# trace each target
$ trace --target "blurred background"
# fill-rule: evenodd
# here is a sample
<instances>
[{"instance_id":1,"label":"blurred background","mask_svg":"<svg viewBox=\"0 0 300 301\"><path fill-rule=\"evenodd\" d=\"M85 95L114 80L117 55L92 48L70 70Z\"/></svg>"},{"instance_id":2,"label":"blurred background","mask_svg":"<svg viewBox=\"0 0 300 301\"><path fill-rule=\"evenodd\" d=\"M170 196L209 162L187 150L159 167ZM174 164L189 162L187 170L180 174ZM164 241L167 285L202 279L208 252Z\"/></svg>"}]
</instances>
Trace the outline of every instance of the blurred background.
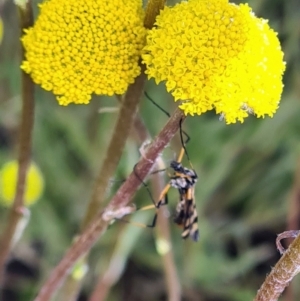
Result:
<instances>
[{"instance_id":1,"label":"blurred background","mask_svg":"<svg viewBox=\"0 0 300 301\"><path fill-rule=\"evenodd\" d=\"M192 137L187 146L188 153L199 178L196 188L196 200L199 217L200 239L198 243L181 240L181 231L169 217L174 265L177 271L178 283L173 282L173 290L181 289L182 295L181 300L192 301L237 301L252 300L265 278L280 257L275 245L276 235L288 229L300 229L300 143L300 0L249 0L249 4L258 16L269 20L270 24L279 34L287 65L284 77L284 90L280 107L274 118L257 119L251 115L243 124L227 125L213 112L187 119L183 128ZM94 182L111 136L117 113L99 113L100 108L118 108L118 102L115 98L95 97L89 105L60 107L52 94L36 87L36 108L32 158L39 166L45 181L45 191L38 203L31 207L31 219L7 266L6 284L1 297L6 301L32 300L41 285L53 267L57 264L79 229ZM157 238L157 230L141 228L119 221L113 224L93 249L89 261L89 270L84 280L78 300L87 300L97 281L106 288L107 296L100 300L146 300L168 300L167 279L162 257L162 247ZM20 49L17 13L12 1L0 0L0 11L4 24L4 35L0 50L0 166L17 157L17 138L21 104L20 97ZM139 159L139 144L133 132L128 142L117 171L111 182L111 188L107 200L113 195ZM144 97L140 107L140 114L152 136L156 135L169 118ZM174 111L175 105L163 86L149 81L145 87L149 95L169 112ZM291 301L300 299L300 278L296 277L280 300ZM161 156L167 165L175 158L180 148L180 140L177 136ZM141 188L132 201L139 206L151 204L151 200L145 188ZM135 213L130 219L147 224L152 222L154 211ZM170 191L168 208L172 216L178 199L178 192ZM8 210L0 206L0 231L4 228ZM33 2L36 11L38 1ZM177 2L167 1L170 5Z\"/></svg>"}]
</instances>

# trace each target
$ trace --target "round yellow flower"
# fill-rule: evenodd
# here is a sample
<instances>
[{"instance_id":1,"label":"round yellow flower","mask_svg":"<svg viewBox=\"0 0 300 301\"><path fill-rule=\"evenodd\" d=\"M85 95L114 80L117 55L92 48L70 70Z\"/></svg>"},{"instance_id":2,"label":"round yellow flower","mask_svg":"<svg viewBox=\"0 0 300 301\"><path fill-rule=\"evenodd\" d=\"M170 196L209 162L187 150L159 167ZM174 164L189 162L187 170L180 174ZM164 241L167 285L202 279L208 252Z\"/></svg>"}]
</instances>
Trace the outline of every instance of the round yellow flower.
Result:
<instances>
[{"instance_id":1,"label":"round yellow flower","mask_svg":"<svg viewBox=\"0 0 300 301\"><path fill-rule=\"evenodd\" d=\"M0 172L0 202L6 206L9 206L13 203L16 191L16 186L18 170L18 161L10 161L3 166ZM26 185L24 197L24 202L27 207L35 203L43 193L44 185L44 181L41 173L37 165L32 162L28 169Z\"/></svg>"},{"instance_id":2,"label":"round yellow flower","mask_svg":"<svg viewBox=\"0 0 300 301\"><path fill-rule=\"evenodd\" d=\"M25 72L30 73L34 82L41 85L45 90L53 91L60 105L66 105L70 103L85 104L89 103L92 93L99 95L123 94L127 88L141 72L138 61L142 48L145 42L146 30L143 25L144 12L142 8L141 0L88 0L83 2L76 0L49 0L40 5L40 14L34 26L26 31L22 39L26 52L26 58L21 67Z\"/></svg>"},{"instance_id":3,"label":"round yellow flower","mask_svg":"<svg viewBox=\"0 0 300 301\"><path fill-rule=\"evenodd\" d=\"M257 18L247 4L236 5L224 0L191 0L176 5L172 8L166 7L157 18L156 25L147 35L147 43L143 51L143 61L146 65L148 76L154 78L158 82L165 81L167 89L174 96L175 100L182 100L180 107L186 114L200 114L213 109L225 119L227 124L238 121L242 122L249 114L254 114L258 117L273 116L278 107L283 87L282 78L285 67L283 60L283 54L276 34L269 26L266 20Z\"/></svg>"}]
</instances>

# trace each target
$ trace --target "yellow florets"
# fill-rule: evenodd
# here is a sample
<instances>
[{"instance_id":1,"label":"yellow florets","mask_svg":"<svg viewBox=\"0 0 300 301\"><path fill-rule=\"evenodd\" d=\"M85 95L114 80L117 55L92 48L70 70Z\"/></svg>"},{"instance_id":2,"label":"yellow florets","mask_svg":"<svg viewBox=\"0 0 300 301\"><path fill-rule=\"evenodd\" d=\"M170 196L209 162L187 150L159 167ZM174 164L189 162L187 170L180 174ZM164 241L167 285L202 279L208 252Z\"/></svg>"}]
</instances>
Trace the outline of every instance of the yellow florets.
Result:
<instances>
[{"instance_id":1,"label":"yellow florets","mask_svg":"<svg viewBox=\"0 0 300 301\"><path fill-rule=\"evenodd\" d=\"M172 8L166 7L157 18L156 27L151 30L147 37L147 44L143 51L143 60L147 67L148 76L155 78L156 82L166 81L167 90L174 96L175 100L182 100L180 107L187 114L200 114L213 109L225 119L227 124L234 123L238 120L242 122L249 113L254 114L258 117L273 116L278 106L283 87L282 78L285 67L283 60L283 55L276 33L268 26L267 21L256 17L247 4L236 5L224 0L191 0L176 5Z\"/></svg>"},{"instance_id":2,"label":"yellow florets","mask_svg":"<svg viewBox=\"0 0 300 301\"><path fill-rule=\"evenodd\" d=\"M76 0L49 0L40 5L40 14L34 26L26 31L22 39L26 52L26 59L21 66L24 71L31 74L34 82L41 85L45 90L51 90L57 97L59 104L66 105L70 103L85 104L90 101L92 92L99 95L123 94L127 88L141 72L138 61L145 40L146 30L143 26L144 13L142 7L141 0L88 0L83 2Z\"/></svg>"},{"instance_id":3,"label":"yellow florets","mask_svg":"<svg viewBox=\"0 0 300 301\"><path fill-rule=\"evenodd\" d=\"M16 191L17 178L18 174L18 161L10 161L3 166L0 171L0 203L4 204L5 206L9 206L13 203ZM32 162L28 169L25 188L24 197L24 202L27 207L35 203L40 197L43 192L44 186L44 182L43 177L37 165Z\"/></svg>"}]
</instances>

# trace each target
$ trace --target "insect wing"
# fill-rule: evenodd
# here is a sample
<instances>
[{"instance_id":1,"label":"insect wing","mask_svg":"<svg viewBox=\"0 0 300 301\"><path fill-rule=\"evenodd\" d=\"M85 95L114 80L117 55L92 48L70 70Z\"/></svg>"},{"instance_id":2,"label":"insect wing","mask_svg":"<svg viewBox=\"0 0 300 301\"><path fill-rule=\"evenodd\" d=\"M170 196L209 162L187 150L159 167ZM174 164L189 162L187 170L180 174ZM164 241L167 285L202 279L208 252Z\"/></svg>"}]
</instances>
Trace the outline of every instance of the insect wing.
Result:
<instances>
[{"instance_id":1,"label":"insect wing","mask_svg":"<svg viewBox=\"0 0 300 301\"><path fill-rule=\"evenodd\" d=\"M183 190L179 190L180 196L180 201L177 206L176 215L174 219L174 222L183 227L182 238L186 239L187 237L191 237L193 241L198 241L199 237L198 222L198 218L195 201L194 194L194 188L192 187L185 191Z\"/></svg>"},{"instance_id":2,"label":"insect wing","mask_svg":"<svg viewBox=\"0 0 300 301\"><path fill-rule=\"evenodd\" d=\"M176 214L174 218L174 222L180 226L184 226L186 218L186 193L184 190L180 189L179 190L180 200L178 204L177 205L176 210Z\"/></svg>"}]
</instances>

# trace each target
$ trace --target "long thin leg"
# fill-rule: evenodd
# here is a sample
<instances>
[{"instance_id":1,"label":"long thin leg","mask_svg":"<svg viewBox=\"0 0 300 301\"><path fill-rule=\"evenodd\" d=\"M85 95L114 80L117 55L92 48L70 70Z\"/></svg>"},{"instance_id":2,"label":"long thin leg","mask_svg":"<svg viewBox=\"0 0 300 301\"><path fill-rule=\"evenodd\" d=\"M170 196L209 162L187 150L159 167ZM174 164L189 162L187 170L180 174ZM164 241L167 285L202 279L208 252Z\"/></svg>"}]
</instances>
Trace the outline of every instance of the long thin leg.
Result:
<instances>
[{"instance_id":1,"label":"long thin leg","mask_svg":"<svg viewBox=\"0 0 300 301\"><path fill-rule=\"evenodd\" d=\"M153 197L148 185L141 179L136 171L136 168L137 164L135 164L133 169L134 171L135 176L139 179L142 184L146 189L149 195L154 206L156 207L156 203Z\"/></svg>"},{"instance_id":2,"label":"long thin leg","mask_svg":"<svg viewBox=\"0 0 300 301\"><path fill-rule=\"evenodd\" d=\"M182 118L180 121L180 131L181 141L184 148L185 148L185 146L189 141L190 140L190 136L183 130L181 124L182 126ZM144 93L147 98L158 108L163 112L170 118L171 116L169 112L168 112L153 100L146 91ZM186 141L184 143L183 139L183 135L187 136L186 137ZM185 150L185 151L187 155L186 148ZM187 156L188 158L188 155Z\"/></svg>"},{"instance_id":3,"label":"long thin leg","mask_svg":"<svg viewBox=\"0 0 300 301\"><path fill-rule=\"evenodd\" d=\"M146 225L141 223L131 221L122 219L117 219L123 222L131 224L135 226L144 228L148 227L151 228L155 227L157 218L157 212L156 212L153 219L152 223L150 225ZM152 204L152 205L145 206L140 208L136 208L135 212L136 211L144 211L154 209L156 209L155 205Z\"/></svg>"},{"instance_id":4,"label":"long thin leg","mask_svg":"<svg viewBox=\"0 0 300 301\"><path fill-rule=\"evenodd\" d=\"M154 209L156 209L156 213L155 214L152 223L149 225L143 225L145 224L130 221L121 219L117 219L120 220L124 222L129 223L130 223L136 226L144 228L148 227L149 228L154 228L156 225L158 211L157 213L158 208L154 205L150 205L139 208L137 208L136 211L144 211ZM160 202L160 206L162 206L168 204L168 196L166 193L165 197L165 201L161 203Z\"/></svg>"},{"instance_id":5,"label":"long thin leg","mask_svg":"<svg viewBox=\"0 0 300 301\"><path fill-rule=\"evenodd\" d=\"M156 226L157 214L155 214L152 224L148 225L147 225L140 223L126 220L120 219L118 219L118 220L132 225L137 227L144 228L154 228Z\"/></svg>"},{"instance_id":6,"label":"long thin leg","mask_svg":"<svg viewBox=\"0 0 300 301\"><path fill-rule=\"evenodd\" d=\"M140 178L136 171L136 165L137 165L136 163L133 169L136 176L141 182L146 189L148 193L149 194L153 204L156 207L154 208L159 208L160 206L168 204L167 203L167 198L165 198L166 195L171 186L169 185L171 184L167 184L164 188L160 194L160 195L158 199L160 201L156 202L154 199L148 185Z\"/></svg>"},{"instance_id":7,"label":"long thin leg","mask_svg":"<svg viewBox=\"0 0 300 301\"><path fill-rule=\"evenodd\" d=\"M185 154L188 160L191 167L193 168L193 166L191 162L186 148L186 144L190 141L190 137L182 130L182 124L183 120L181 118L180 120L180 137L182 145L182 148L178 157L177 162L181 162L184 155ZM187 139L185 142L183 139L183 135L184 133L187 137Z\"/></svg>"},{"instance_id":8,"label":"long thin leg","mask_svg":"<svg viewBox=\"0 0 300 301\"><path fill-rule=\"evenodd\" d=\"M185 145L190 141L190 137L184 132L183 132L182 128L182 124L183 120L181 118L179 124L180 132L180 136L182 147L182 149L179 155L178 161L176 162L181 162L182 159L184 154L185 153L189 161L190 161L190 159ZM185 142L183 139L183 135L184 133L187 137L187 139Z\"/></svg>"},{"instance_id":9,"label":"long thin leg","mask_svg":"<svg viewBox=\"0 0 300 301\"><path fill-rule=\"evenodd\" d=\"M157 225L156 224L158 213L158 209L160 206L167 205L168 203L168 196L169 195L165 194L165 201L161 203L160 203L159 207L154 207L154 205L150 205L142 207L139 209L136 210L138 211L147 210L151 209L156 208L156 212L153 219L152 224L148 225L146 225L146 227L153 228Z\"/></svg>"},{"instance_id":10,"label":"long thin leg","mask_svg":"<svg viewBox=\"0 0 300 301\"><path fill-rule=\"evenodd\" d=\"M165 171L167 170L165 169L158 169L160 170L156 170L150 173L150 175L151 175Z\"/></svg>"},{"instance_id":11,"label":"long thin leg","mask_svg":"<svg viewBox=\"0 0 300 301\"><path fill-rule=\"evenodd\" d=\"M157 213L155 213L153 220L151 224L147 225L140 223L128 221L125 222L127 222L135 226L136 226L144 228L154 228L156 226L157 218Z\"/></svg>"},{"instance_id":12,"label":"long thin leg","mask_svg":"<svg viewBox=\"0 0 300 301\"><path fill-rule=\"evenodd\" d=\"M179 154L177 161L179 164L182 160L185 153L186 155L186 156L192 168L193 168L186 148L186 144L190 141L190 137L182 128L182 124L183 120L181 118L180 123L180 136L182 147L182 148ZM163 112L170 118L171 116L168 112L153 100L145 90L144 92L145 96L158 108ZM186 137L186 139L184 142L183 135L187 136Z\"/></svg>"},{"instance_id":13,"label":"long thin leg","mask_svg":"<svg viewBox=\"0 0 300 301\"><path fill-rule=\"evenodd\" d=\"M149 100L158 108L163 112L170 118L171 116L169 112L168 112L154 101L149 95L146 91L144 93L145 95L148 99Z\"/></svg>"},{"instance_id":14,"label":"long thin leg","mask_svg":"<svg viewBox=\"0 0 300 301\"><path fill-rule=\"evenodd\" d=\"M161 206L166 205L168 204L168 200L167 193L171 186L169 183L164 187L164 188L160 194L158 204L157 202L156 208L159 208Z\"/></svg>"}]
</instances>

